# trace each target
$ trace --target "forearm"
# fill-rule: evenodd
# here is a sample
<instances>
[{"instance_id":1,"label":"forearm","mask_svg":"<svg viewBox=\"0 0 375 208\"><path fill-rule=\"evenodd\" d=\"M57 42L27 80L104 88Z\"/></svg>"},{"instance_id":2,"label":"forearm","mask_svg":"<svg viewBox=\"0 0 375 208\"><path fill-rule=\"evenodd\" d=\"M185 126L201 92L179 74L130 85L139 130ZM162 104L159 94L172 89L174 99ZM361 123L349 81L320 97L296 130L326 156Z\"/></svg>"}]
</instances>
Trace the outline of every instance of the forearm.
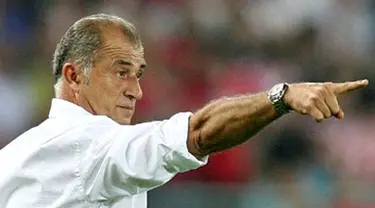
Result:
<instances>
[{"instance_id":1,"label":"forearm","mask_svg":"<svg viewBox=\"0 0 375 208\"><path fill-rule=\"evenodd\" d=\"M268 98L266 93L258 93L258 94L226 98L222 98L209 104L191 116L190 121L188 145L189 151L194 155L199 157L207 155L211 153L227 149L240 144L244 142L258 132L264 127L279 117L277 113Z\"/></svg>"}]
</instances>

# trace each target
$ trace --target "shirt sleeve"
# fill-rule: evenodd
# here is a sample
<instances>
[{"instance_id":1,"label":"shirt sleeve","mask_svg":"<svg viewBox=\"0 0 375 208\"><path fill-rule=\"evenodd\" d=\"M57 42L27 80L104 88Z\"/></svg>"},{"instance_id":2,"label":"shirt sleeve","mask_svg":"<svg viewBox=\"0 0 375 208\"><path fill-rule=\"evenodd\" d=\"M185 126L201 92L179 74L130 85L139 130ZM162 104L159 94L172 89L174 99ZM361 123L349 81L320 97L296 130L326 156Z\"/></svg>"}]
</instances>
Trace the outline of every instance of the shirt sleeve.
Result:
<instances>
[{"instance_id":1,"label":"shirt sleeve","mask_svg":"<svg viewBox=\"0 0 375 208\"><path fill-rule=\"evenodd\" d=\"M82 184L85 196L89 201L98 202L112 200L117 200L123 197L141 193L159 186L167 182L174 177L177 173L195 169L207 163L208 157L199 160L188 152L187 145L188 130L189 120L191 113L179 113L167 120L139 124L126 126L115 124L116 123L89 126L84 132L92 132L91 135L96 137L88 147L82 154L80 165L80 169ZM103 137L101 132L106 132Z\"/></svg>"}]
</instances>

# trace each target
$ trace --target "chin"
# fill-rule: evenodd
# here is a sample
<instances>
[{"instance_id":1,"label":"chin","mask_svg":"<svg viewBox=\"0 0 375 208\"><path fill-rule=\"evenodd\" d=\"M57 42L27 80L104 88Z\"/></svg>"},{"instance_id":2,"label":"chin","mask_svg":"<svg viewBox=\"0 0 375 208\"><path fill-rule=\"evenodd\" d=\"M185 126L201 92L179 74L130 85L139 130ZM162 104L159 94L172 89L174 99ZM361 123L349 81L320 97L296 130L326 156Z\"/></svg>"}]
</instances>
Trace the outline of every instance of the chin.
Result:
<instances>
[{"instance_id":1,"label":"chin","mask_svg":"<svg viewBox=\"0 0 375 208\"><path fill-rule=\"evenodd\" d=\"M121 119L120 119L114 120L121 125L130 125L131 123L131 118L123 118Z\"/></svg>"}]
</instances>

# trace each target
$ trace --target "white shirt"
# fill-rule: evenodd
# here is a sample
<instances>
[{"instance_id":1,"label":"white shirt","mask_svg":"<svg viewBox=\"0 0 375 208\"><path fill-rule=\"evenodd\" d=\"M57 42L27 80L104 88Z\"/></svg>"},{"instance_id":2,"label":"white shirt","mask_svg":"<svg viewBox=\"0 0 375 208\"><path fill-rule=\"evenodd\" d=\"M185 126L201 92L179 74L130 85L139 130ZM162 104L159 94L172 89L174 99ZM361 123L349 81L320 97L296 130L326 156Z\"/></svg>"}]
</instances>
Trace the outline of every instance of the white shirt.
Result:
<instances>
[{"instance_id":1,"label":"white shirt","mask_svg":"<svg viewBox=\"0 0 375 208\"><path fill-rule=\"evenodd\" d=\"M36 127L31 129L0 150L0 208L7 208L114 208L147 208L147 197L146 192L167 182L178 173L194 169L206 164L207 158L200 161L188 152L186 143L188 130L188 121L191 113L179 113L167 120L157 121L135 125L119 125L108 117L93 115L73 103L58 99L53 99L49 118Z\"/></svg>"}]
</instances>

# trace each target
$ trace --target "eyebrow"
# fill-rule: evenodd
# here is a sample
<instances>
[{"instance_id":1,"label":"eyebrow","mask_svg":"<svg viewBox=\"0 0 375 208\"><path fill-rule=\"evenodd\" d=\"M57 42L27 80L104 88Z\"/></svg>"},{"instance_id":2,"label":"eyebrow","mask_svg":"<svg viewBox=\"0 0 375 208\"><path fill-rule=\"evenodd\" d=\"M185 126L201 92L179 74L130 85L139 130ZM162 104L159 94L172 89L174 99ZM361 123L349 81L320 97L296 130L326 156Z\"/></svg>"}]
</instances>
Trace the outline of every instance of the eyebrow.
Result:
<instances>
[{"instance_id":1,"label":"eyebrow","mask_svg":"<svg viewBox=\"0 0 375 208\"><path fill-rule=\"evenodd\" d=\"M132 63L129 61L121 59L119 59L113 62L115 63L112 64L117 65L121 65L130 66L134 66L133 63ZM145 69L147 66L147 64L145 63L141 64L140 67L141 69Z\"/></svg>"}]
</instances>

